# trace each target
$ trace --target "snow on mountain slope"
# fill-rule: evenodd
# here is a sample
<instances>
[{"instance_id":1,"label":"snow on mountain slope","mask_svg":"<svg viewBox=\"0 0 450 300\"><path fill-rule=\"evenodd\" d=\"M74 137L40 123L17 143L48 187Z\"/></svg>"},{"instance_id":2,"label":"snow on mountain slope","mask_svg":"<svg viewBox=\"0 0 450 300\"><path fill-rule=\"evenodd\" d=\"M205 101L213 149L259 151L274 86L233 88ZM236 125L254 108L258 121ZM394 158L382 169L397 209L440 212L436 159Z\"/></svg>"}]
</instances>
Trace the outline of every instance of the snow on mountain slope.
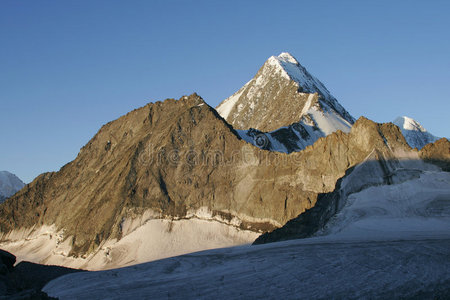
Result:
<instances>
[{"instance_id":1,"label":"snow on mountain slope","mask_svg":"<svg viewBox=\"0 0 450 300\"><path fill-rule=\"evenodd\" d=\"M13 195L18 191L24 187L25 185L17 176L7 171L0 171L0 202L5 199Z\"/></svg>"},{"instance_id":2,"label":"snow on mountain slope","mask_svg":"<svg viewBox=\"0 0 450 300\"><path fill-rule=\"evenodd\" d=\"M317 233L317 236L326 236L341 240L378 240L442 238L450 238L450 172L425 171L417 178L398 184L373 186L356 193L349 195L342 210L332 217L323 230Z\"/></svg>"},{"instance_id":3,"label":"snow on mountain slope","mask_svg":"<svg viewBox=\"0 0 450 300\"><path fill-rule=\"evenodd\" d=\"M406 180L398 184L370 186L350 195L340 212L330 219L326 227L310 238L252 246L244 246L199 252L120 269L99 272L70 274L50 282L44 289L49 295L63 299L92 298L131 299L136 297L211 298L227 299L232 298L282 298L286 299L311 298L439 298L450 294L450 173L440 171L430 166L416 173L413 169L421 162L410 162L411 174L396 174ZM360 185L349 176L342 184L342 189L352 189ZM370 170L365 164L354 176Z\"/></svg>"},{"instance_id":4,"label":"snow on mountain slope","mask_svg":"<svg viewBox=\"0 0 450 300\"><path fill-rule=\"evenodd\" d=\"M221 116L225 119L228 117L231 111L247 86L250 83L246 83L240 90L234 94L221 104L220 105L217 109L217 110Z\"/></svg>"},{"instance_id":5,"label":"snow on mountain slope","mask_svg":"<svg viewBox=\"0 0 450 300\"><path fill-rule=\"evenodd\" d=\"M394 120L393 123L398 126L401 130L406 140L411 147L420 149L428 143L432 143L438 140L439 138L426 131L426 129L422 127L420 123L413 119L405 116L399 117Z\"/></svg>"},{"instance_id":6,"label":"snow on mountain slope","mask_svg":"<svg viewBox=\"0 0 450 300\"><path fill-rule=\"evenodd\" d=\"M314 108L307 110L307 114L303 117L301 122L295 123L288 126L284 126L276 130L269 132L263 132L252 128L248 130L236 130L240 137L244 140L262 149L285 153L289 153L302 150L311 145L318 139L338 130L348 133L352 126L333 111L321 111Z\"/></svg>"},{"instance_id":7,"label":"snow on mountain slope","mask_svg":"<svg viewBox=\"0 0 450 300\"><path fill-rule=\"evenodd\" d=\"M222 102L217 108L218 113L237 129L241 138L252 144L264 149L288 153L301 150L312 144L318 139L338 130L348 133L355 119L343 108L320 81L309 73L290 53L281 53L280 55L270 57L253 78L234 94Z\"/></svg>"},{"instance_id":8,"label":"snow on mountain slope","mask_svg":"<svg viewBox=\"0 0 450 300\"><path fill-rule=\"evenodd\" d=\"M55 226L43 226L39 228L34 228L31 234L26 230L14 231L7 236L8 242L0 244L0 248L15 254L18 261L30 261L50 265L63 265L67 267L94 270L101 270L126 266L155 260L202 250L248 244L252 242L259 234L255 232L240 229L217 217L208 214L207 210L203 209L194 213L190 219L175 220L161 219L156 219L154 212L149 211L139 218L124 220L122 227L124 235L120 240L112 239L103 242L99 249L87 256L75 257L69 255L72 248L72 239L64 238L64 231L58 232Z\"/></svg>"},{"instance_id":9,"label":"snow on mountain slope","mask_svg":"<svg viewBox=\"0 0 450 300\"><path fill-rule=\"evenodd\" d=\"M269 63L277 67L284 76L288 79L294 80L302 91L303 92L312 94L317 93L321 95L326 100L328 105L340 115L350 123L354 122L354 120L342 106L337 101L323 84L317 78L312 75L290 54L286 52L282 52L278 57L273 56L269 59Z\"/></svg>"},{"instance_id":10,"label":"snow on mountain slope","mask_svg":"<svg viewBox=\"0 0 450 300\"><path fill-rule=\"evenodd\" d=\"M324 96L326 99L333 98L330 93L322 83L318 79L313 76L302 66L299 63L292 55L286 52L282 52L279 56L273 56L268 59L269 63L277 68L282 75L288 79L291 79L298 83L304 92L311 93L315 93L317 92Z\"/></svg>"}]
</instances>

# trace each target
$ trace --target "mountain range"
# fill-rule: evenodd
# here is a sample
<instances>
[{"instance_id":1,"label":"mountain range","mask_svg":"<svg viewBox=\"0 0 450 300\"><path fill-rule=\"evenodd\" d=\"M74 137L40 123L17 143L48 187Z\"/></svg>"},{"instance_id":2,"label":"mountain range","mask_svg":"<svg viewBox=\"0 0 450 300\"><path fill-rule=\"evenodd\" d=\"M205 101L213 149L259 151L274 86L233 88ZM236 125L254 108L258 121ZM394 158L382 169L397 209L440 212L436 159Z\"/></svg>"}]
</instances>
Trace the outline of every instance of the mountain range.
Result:
<instances>
[{"instance_id":1,"label":"mountain range","mask_svg":"<svg viewBox=\"0 0 450 300\"><path fill-rule=\"evenodd\" d=\"M413 244L412 240L432 238L437 241L448 239L448 213L450 157L450 142L445 138L438 139L426 131L418 122L406 117L398 118L392 123L376 123L362 116L356 120L342 107L321 82L312 75L288 52L268 59L250 81L214 109L197 94L150 103L104 125L80 151L76 158L56 172L44 173L0 205L0 247L15 254L21 260L92 270L101 270L129 266L197 251L253 243L257 249L272 251L280 246L257 245L296 239L326 243L349 241L356 243L405 240L403 245L376 245L377 251L390 250L390 256L401 261L407 258L400 250L426 246ZM46 288L50 295L61 296L68 290L81 297L89 288L77 289L57 280ZM161 268L177 269L181 261L191 264L191 258L181 258L177 263L168 258ZM264 254L235 250L256 260L264 258L262 266L270 266ZM230 258L218 250L210 250L219 261L223 263ZM363 259L363 255L346 248L356 259ZM69 275L75 278L88 278L85 273ZM396 288L405 288L409 281L405 279ZM428 278L430 286L436 283L433 278ZM212 272L202 267L199 272ZM290 269L289 274L300 275ZM316 259L317 266L325 267ZM327 251L318 246L318 251Z\"/></svg>"}]
</instances>

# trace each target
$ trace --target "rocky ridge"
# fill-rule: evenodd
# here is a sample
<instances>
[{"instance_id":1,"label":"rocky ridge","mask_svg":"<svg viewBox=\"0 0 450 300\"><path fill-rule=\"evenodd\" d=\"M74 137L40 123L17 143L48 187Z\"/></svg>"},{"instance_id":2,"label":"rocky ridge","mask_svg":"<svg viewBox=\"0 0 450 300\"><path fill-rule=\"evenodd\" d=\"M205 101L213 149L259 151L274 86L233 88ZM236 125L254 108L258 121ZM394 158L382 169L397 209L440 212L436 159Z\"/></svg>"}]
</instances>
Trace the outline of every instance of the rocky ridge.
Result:
<instances>
[{"instance_id":1,"label":"rocky ridge","mask_svg":"<svg viewBox=\"0 0 450 300\"><path fill-rule=\"evenodd\" d=\"M0 219L0 237L3 247L18 240L24 239L42 226L54 226L62 232L61 243L67 243L70 247L69 256L83 256L96 251L108 240L125 238L131 229L124 230L125 220L147 215L147 219L162 219L174 221L195 218L212 218L242 230L265 232L282 226L287 222L315 204L320 193L333 191L337 179L343 176L347 169L361 162L375 149L389 158L411 150L397 126L390 124L378 124L364 118L359 119L348 134L338 131L318 140L315 144L300 152L285 154L261 150L241 140L237 132L197 95L193 95L177 100L169 99L162 102L151 103L103 126L93 139L82 148L76 159L65 166L58 172L43 174L10 199L0 206L0 215L7 216ZM206 210L209 215L198 213Z\"/></svg>"},{"instance_id":2,"label":"rocky ridge","mask_svg":"<svg viewBox=\"0 0 450 300\"><path fill-rule=\"evenodd\" d=\"M0 235L0 246L19 255L32 253L31 261L94 269L112 268L215 247L222 247L251 242L260 233L283 231L300 216L307 219L312 215L317 222L312 225L313 231L320 227L336 212L340 202L336 198L339 179L355 169L368 169L379 176L361 176L360 186L406 179L400 160L427 161L445 168L449 164L441 158L448 154L448 140L425 146L421 152L411 149L399 128L391 123L379 124L362 117L356 121L337 101L326 88L288 53L269 58L253 79L215 110L196 94L147 104L105 125L81 150L76 159L63 167L59 172L44 173L0 206Z\"/></svg>"},{"instance_id":3,"label":"rocky ridge","mask_svg":"<svg viewBox=\"0 0 450 300\"><path fill-rule=\"evenodd\" d=\"M437 165L445 171L450 171L450 141L446 138L441 138L435 142L426 145L420 150L419 154L422 160Z\"/></svg>"},{"instance_id":4,"label":"rocky ridge","mask_svg":"<svg viewBox=\"0 0 450 300\"><path fill-rule=\"evenodd\" d=\"M286 240L306 238L311 237L327 226L330 219L338 213L344 206L350 195L357 193L372 186L391 185L396 185L417 178L426 171L437 171L440 169L444 171L450 171L450 143L447 139L443 138L434 143L428 144L418 152L413 152L401 159L394 157L387 158L384 154L375 149L364 161L357 165L348 169L345 175L337 181L334 191L320 194L318 198L315 206L289 221L284 226L273 231L265 233L257 238L254 244L261 244Z\"/></svg>"}]
</instances>

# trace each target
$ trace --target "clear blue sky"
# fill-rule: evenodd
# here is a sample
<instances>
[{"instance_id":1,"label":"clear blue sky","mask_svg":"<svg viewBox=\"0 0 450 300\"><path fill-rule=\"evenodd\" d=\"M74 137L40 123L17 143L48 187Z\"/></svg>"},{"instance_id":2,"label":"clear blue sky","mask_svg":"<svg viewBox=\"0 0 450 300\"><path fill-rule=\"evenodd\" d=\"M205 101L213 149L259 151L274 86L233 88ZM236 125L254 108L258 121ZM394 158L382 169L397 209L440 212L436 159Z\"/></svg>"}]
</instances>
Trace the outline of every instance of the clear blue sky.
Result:
<instances>
[{"instance_id":1,"label":"clear blue sky","mask_svg":"<svg viewBox=\"0 0 450 300\"><path fill-rule=\"evenodd\" d=\"M236 91L253 76L268 57L284 51L290 52L313 74L321 80L348 111L356 117L363 115L378 122L390 121L401 114L413 117L432 133L439 136L450 137L450 40L449 1L152 1L98 1L34 1L1 0L0 9L0 170L10 170L28 183L41 172L56 170L76 157L79 150L103 124L151 101L178 97L196 91L213 107Z\"/></svg>"}]
</instances>

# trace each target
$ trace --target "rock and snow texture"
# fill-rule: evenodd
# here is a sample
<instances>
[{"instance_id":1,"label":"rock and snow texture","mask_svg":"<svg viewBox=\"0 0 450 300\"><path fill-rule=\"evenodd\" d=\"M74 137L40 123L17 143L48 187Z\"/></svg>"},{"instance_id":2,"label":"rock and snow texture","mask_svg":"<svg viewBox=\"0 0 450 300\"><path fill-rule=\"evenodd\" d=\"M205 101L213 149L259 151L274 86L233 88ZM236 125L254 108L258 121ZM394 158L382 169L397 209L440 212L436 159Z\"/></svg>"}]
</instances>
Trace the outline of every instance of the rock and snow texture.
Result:
<instances>
[{"instance_id":1,"label":"rock and snow texture","mask_svg":"<svg viewBox=\"0 0 450 300\"><path fill-rule=\"evenodd\" d=\"M450 173L437 171L423 171L420 176L399 184L374 186L352 194L340 212L330 220L327 227L314 237L249 247L245 246L200 252L120 269L99 272L70 274L50 282L43 290L50 295L62 299L92 298L129 299L142 297L187 299L200 298L276 298L291 299L306 298L310 299L337 298L445 298L450 292Z\"/></svg>"},{"instance_id":2,"label":"rock and snow texture","mask_svg":"<svg viewBox=\"0 0 450 300\"><path fill-rule=\"evenodd\" d=\"M406 116L402 116L404 117L399 117L394 120L393 123L398 126L401 130L407 142L412 148L416 148L420 149L427 144L432 143L438 140L439 138L426 131L426 129L422 127L420 123L413 119Z\"/></svg>"},{"instance_id":3,"label":"rock and snow texture","mask_svg":"<svg viewBox=\"0 0 450 300\"><path fill-rule=\"evenodd\" d=\"M8 198L24 187L25 185L17 176L7 171L0 171L0 203L4 201L7 197Z\"/></svg>"},{"instance_id":4,"label":"rock and snow texture","mask_svg":"<svg viewBox=\"0 0 450 300\"><path fill-rule=\"evenodd\" d=\"M450 172L425 171L417 178L398 184L373 186L349 195L342 210L332 217L323 230L318 232L316 236L327 236L342 240L367 240L372 241L376 240L425 239L443 238L450 239Z\"/></svg>"},{"instance_id":5,"label":"rock and snow texture","mask_svg":"<svg viewBox=\"0 0 450 300\"><path fill-rule=\"evenodd\" d=\"M338 180L334 191L320 195L314 207L306 211L288 222L282 227L270 232L265 233L258 237L254 244L262 244L293 239L308 238L317 235L329 235L341 230L335 228L345 228L349 226L359 226L359 218L363 224L369 218L373 228L363 228L356 235L346 234L345 238L354 238L360 240L365 238L374 239L376 235L386 239L389 234L383 230L390 227L395 238L405 238L408 232L403 232L396 223L403 224L405 228L409 226L413 228L415 224L419 224L419 231L426 231L426 236L431 236L433 231L440 232L440 236L445 235L450 227L450 214L441 222L441 214L435 210L436 215L430 214L428 220L434 219L431 223L421 222L420 216L427 216L420 210L425 210L435 198L447 198L447 207L450 207L450 173L442 171L439 167L423 162L416 153L398 153L396 157L391 154L384 154L374 149L363 162L348 170L345 176ZM402 209L410 213L402 216L395 213ZM348 217L336 222L337 216L344 215ZM437 226L434 230L429 223ZM376 216L372 221L371 216ZM351 208L354 204L356 209ZM355 198L362 197L356 201Z\"/></svg>"},{"instance_id":6,"label":"rock and snow texture","mask_svg":"<svg viewBox=\"0 0 450 300\"><path fill-rule=\"evenodd\" d=\"M313 109L307 111L308 114L302 117L301 121L269 132L265 132L252 128L248 130L236 130L240 137L247 142L252 144L262 149L285 153L289 153L302 150L316 142L319 138L324 137L338 130L348 133L350 131L351 125L338 116L333 112L326 112Z\"/></svg>"},{"instance_id":7,"label":"rock and snow texture","mask_svg":"<svg viewBox=\"0 0 450 300\"><path fill-rule=\"evenodd\" d=\"M312 144L319 138L339 130L347 133L354 122L354 118L343 108L320 81L309 73L290 53L282 53L278 56L273 56L269 58L254 77L233 95L222 102L217 108L218 113L232 125L243 139L252 144L264 149L288 153L301 150Z\"/></svg>"},{"instance_id":8,"label":"rock and snow texture","mask_svg":"<svg viewBox=\"0 0 450 300\"><path fill-rule=\"evenodd\" d=\"M260 233L240 229L219 218L208 215L205 210L197 212L190 219L172 220L154 218L154 213L150 211L135 219L128 219L123 222L124 236L119 240L114 239L104 241L99 249L89 255L76 258L68 254L72 251L72 237L64 237L64 231L57 231L55 226L43 226L32 231L22 230L12 231L6 238L10 241L0 244L0 248L15 254L18 261L30 261L50 265L62 265L67 267L91 270L101 270L115 268L147 262L202 250L248 244L254 241Z\"/></svg>"}]
</instances>

